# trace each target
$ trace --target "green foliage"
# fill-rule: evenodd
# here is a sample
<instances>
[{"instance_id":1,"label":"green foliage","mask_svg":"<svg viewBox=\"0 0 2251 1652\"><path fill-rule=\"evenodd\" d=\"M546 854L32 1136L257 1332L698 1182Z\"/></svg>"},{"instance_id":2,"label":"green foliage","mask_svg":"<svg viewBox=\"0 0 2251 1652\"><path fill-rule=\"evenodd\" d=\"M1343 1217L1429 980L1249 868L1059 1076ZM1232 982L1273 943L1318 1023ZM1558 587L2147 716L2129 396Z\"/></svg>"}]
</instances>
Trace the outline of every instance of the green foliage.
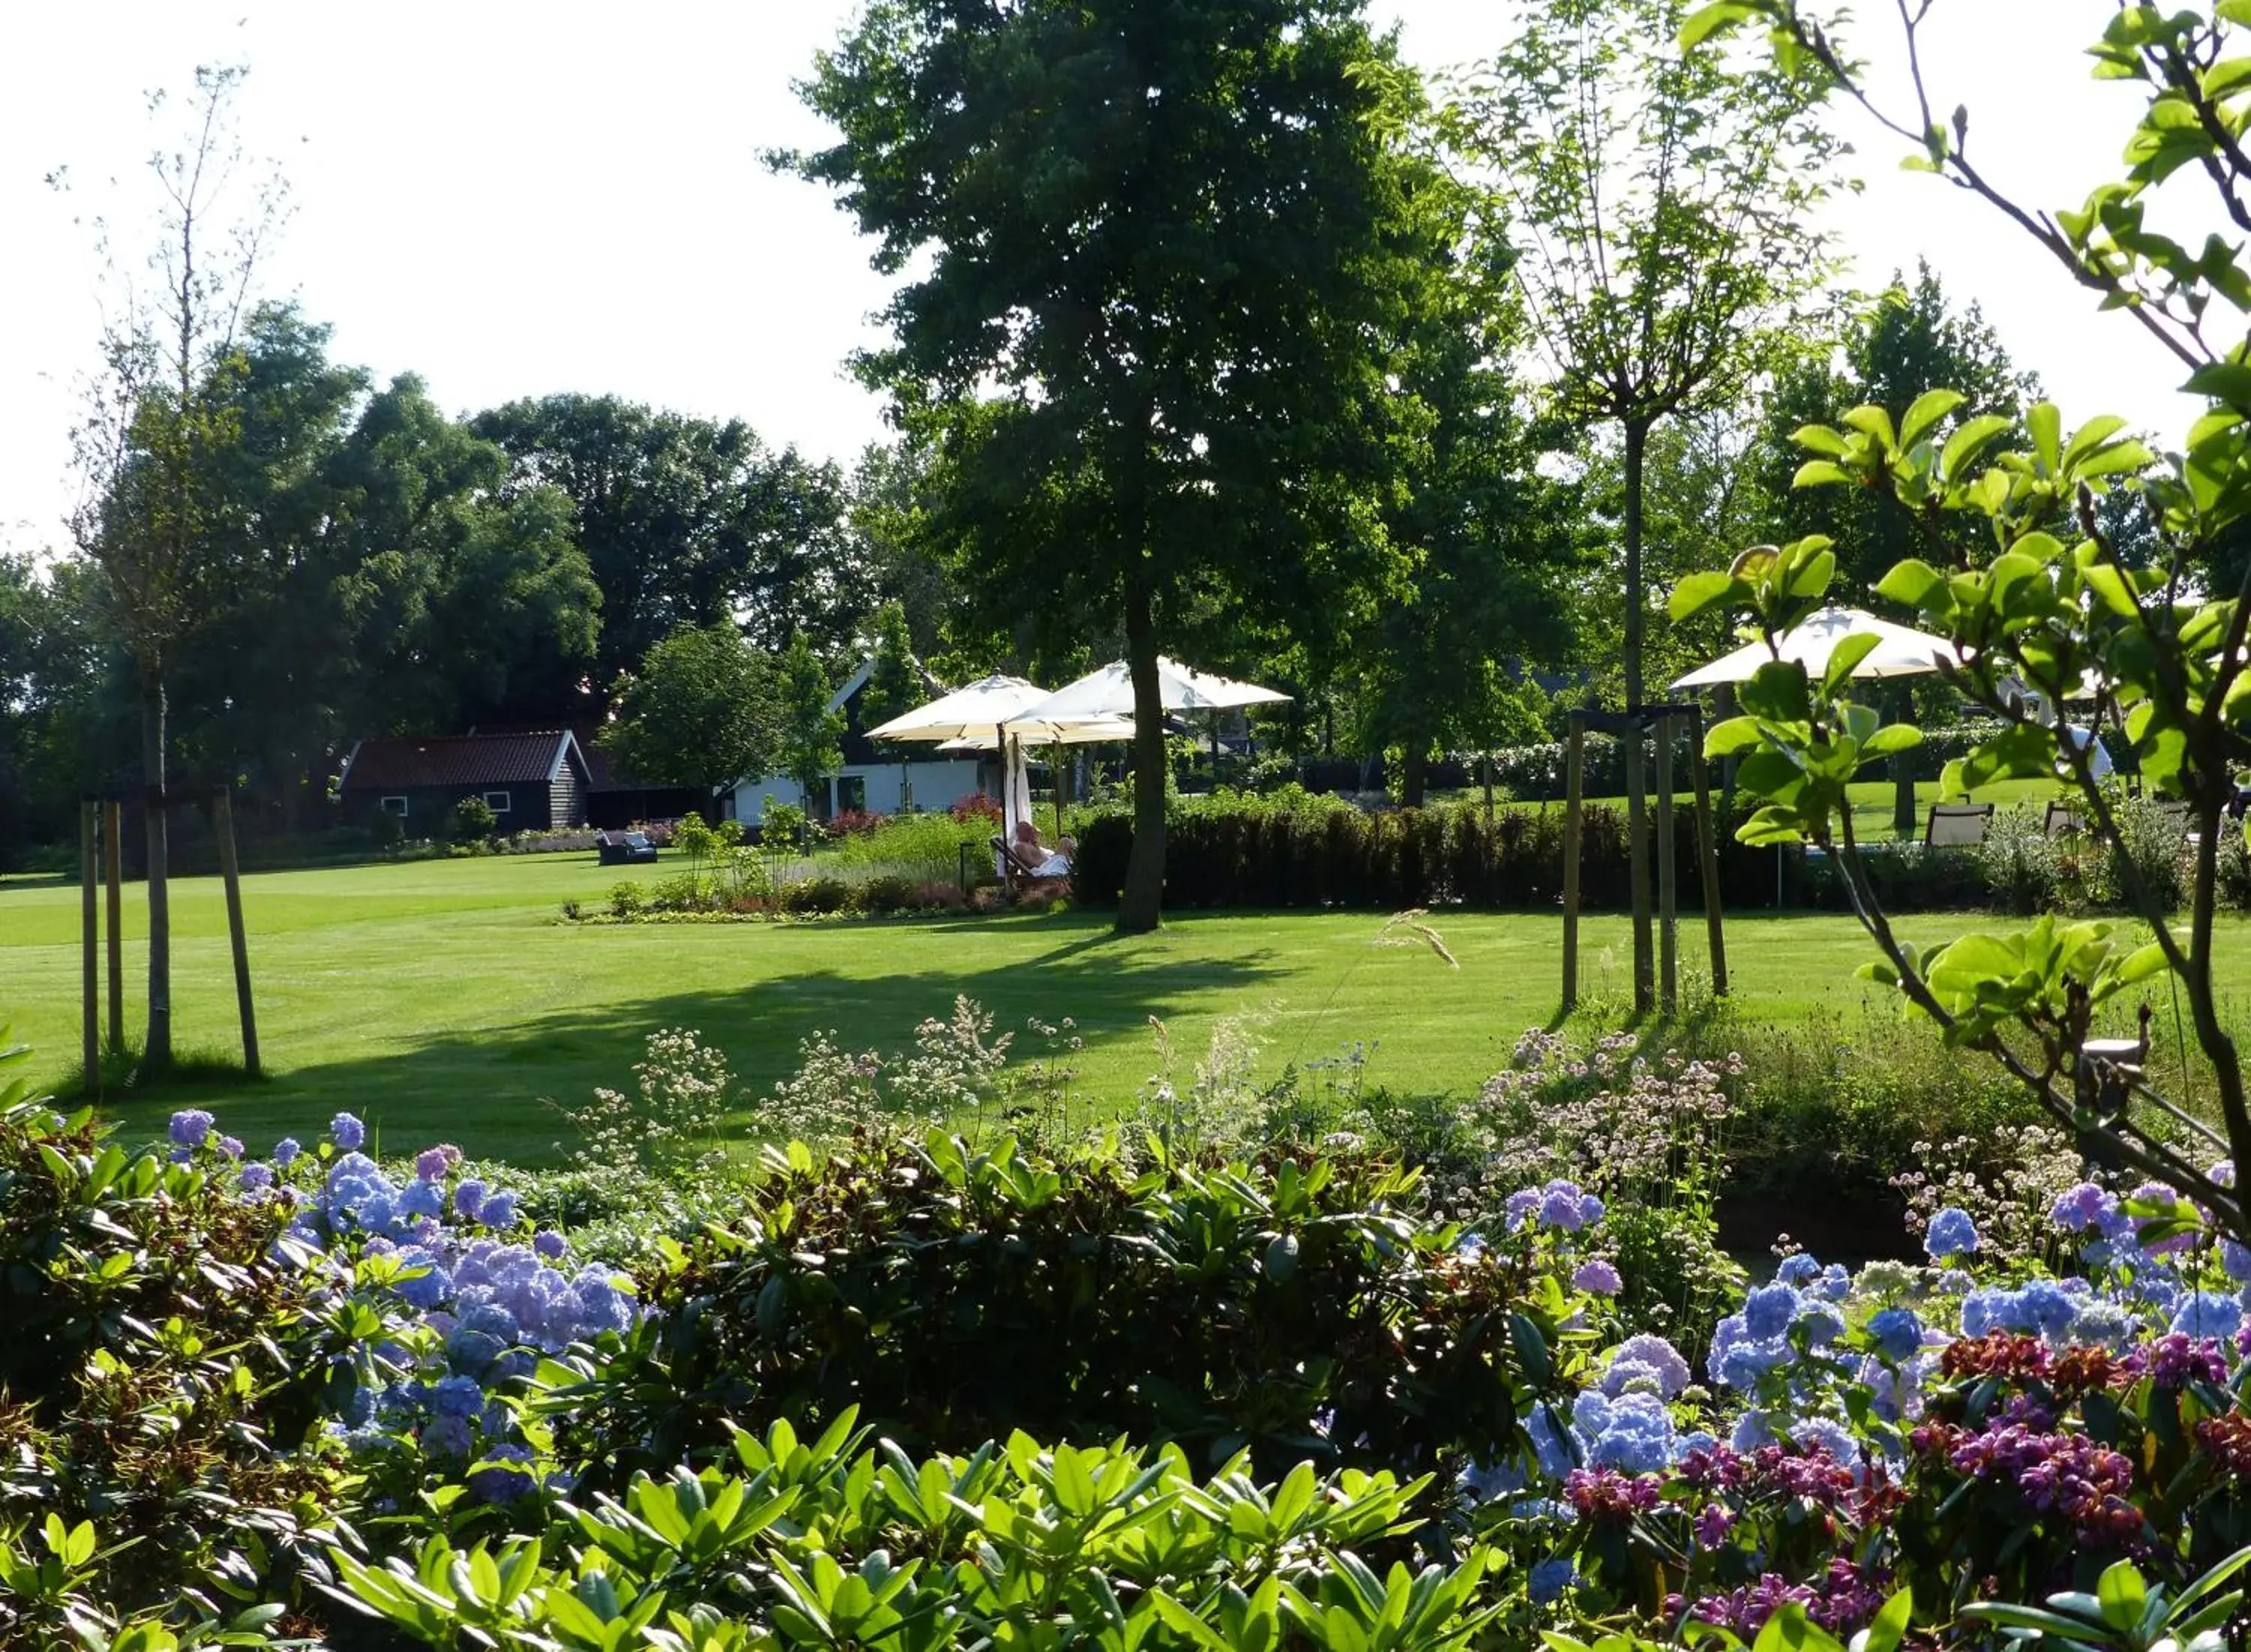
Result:
<instances>
[{"instance_id":1,"label":"green foliage","mask_svg":"<svg viewBox=\"0 0 2251 1652\"><path fill-rule=\"evenodd\" d=\"M830 708L832 691L825 669L802 632L793 637L782 660L778 696L779 769L802 787L806 812L815 812L814 796L827 774L842 765L843 756L840 743L845 731L844 715Z\"/></svg>"},{"instance_id":2,"label":"green foliage","mask_svg":"<svg viewBox=\"0 0 2251 1652\"><path fill-rule=\"evenodd\" d=\"M870 10L819 65L805 95L840 134L834 147L780 161L838 191L889 273L912 272L885 314L893 340L862 361L866 377L887 390L937 478L918 533L960 582L987 634L1061 653L1083 647L1089 631L1119 634L1146 686L1157 653L1208 625L1236 642L1246 629L1294 618L1363 616L1404 561L1388 545L1369 488L1392 476L1392 438L1420 416L1385 383L1391 356L1446 248L1418 207L1442 180L1407 142L1420 91L1357 14L1319 0L1186 0L1157 15L1136 0L1032 3L968 12L943 0L901 0ZM1130 902L1132 928L1155 923L1163 853L1153 826L1163 778L1153 700L1138 708L1148 741L1135 782L1152 823Z\"/></svg>"},{"instance_id":3,"label":"green foliage","mask_svg":"<svg viewBox=\"0 0 2251 1652\"><path fill-rule=\"evenodd\" d=\"M362 1292L347 1275L337 1289L302 1268L282 1240L289 1207L243 1200L206 1170L122 1149L84 1112L66 1117L36 1100L17 1077L0 1082L0 1312L10 1331L0 1343L0 1640L60 1637L66 1615L105 1633L144 1609L182 1626L287 1596L317 1551L343 1483L341 1462L321 1443L302 1445L332 1390L354 1382L353 1344L390 1332L381 1293ZM27 1051L0 1047L0 1071L22 1063Z\"/></svg>"},{"instance_id":4,"label":"green foliage","mask_svg":"<svg viewBox=\"0 0 2251 1652\"><path fill-rule=\"evenodd\" d=\"M614 690L614 718L601 732L599 743L637 784L716 788L768 771L779 745L774 676L768 660L751 650L731 620L708 626L677 628L654 646L635 670L620 676Z\"/></svg>"},{"instance_id":5,"label":"green foliage","mask_svg":"<svg viewBox=\"0 0 2251 1652\"><path fill-rule=\"evenodd\" d=\"M1041 1444L1021 1432L961 1455L913 1456L887 1438L873 1448L849 1408L811 1438L784 1422L733 1436L727 1466L636 1476L622 1492L569 1507L555 1536L458 1550L440 1536L378 1566L337 1551L336 1597L423 1645L517 1644L593 1649L648 1645L697 1652L876 1646L919 1652L1003 1644L1077 1646L1107 1652L1296 1645L1333 1652L1465 1646L1493 1614L1480 1586L1500 1558L1480 1547L1414 1570L1403 1539L1419 1525L1411 1507L1425 1483L1348 1471L1321 1478L1309 1464L1262 1484L1241 1455L1201 1479L1179 1450Z\"/></svg>"},{"instance_id":6,"label":"green foliage","mask_svg":"<svg viewBox=\"0 0 2251 1652\"><path fill-rule=\"evenodd\" d=\"M2056 1643L2080 1652L2154 1652L2160 1648L2180 1648L2185 1652L2219 1652L2229 1644L2228 1629L2244 1599L2243 1590L2227 1586L2251 1559L2251 1548L2246 1548L2217 1563L2178 1592L2148 1580L2130 1559L2119 1559L2105 1568L2092 1592L2074 1591L2048 1595L2045 1608L1998 1602L1976 1602L1964 1608L1964 1617L1993 1626L2023 1644Z\"/></svg>"},{"instance_id":7,"label":"green foliage","mask_svg":"<svg viewBox=\"0 0 2251 1652\"><path fill-rule=\"evenodd\" d=\"M911 1444L953 1450L1015 1431L1174 1442L1214 1465L1247 1449L1264 1474L1302 1460L1429 1471L1452 1452L1513 1456L1519 1416L1571 1358L1561 1302L1456 1246L1457 1230L1419 1214L1415 1176L1349 1155L1280 1152L1251 1162L1135 1165L1112 1146L1056 1159L1005 1136L981 1147L936 1132L918 1146L862 1139L852 1154L821 1162L800 1145L768 1152L768 1176L746 1212L642 1278L643 1297L664 1310L615 1361L553 1382L542 1407L558 1416L562 1451L588 1466L664 1462L721 1446L731 1421L813 1423L855 1404L886 1434Z\"/></svg>"},{"instance_id":8,"label":"green foliage","mask_svg":"<svg viewBox=\"0 0 2251 1652\"><path fill-rule=\"evenodd\" d=\"M488 803L481 796L470 795L459 799L450 818L450 836L455 843L483 844L494 836L497 829L497 817Z\"/></svg>"}]
</instances>

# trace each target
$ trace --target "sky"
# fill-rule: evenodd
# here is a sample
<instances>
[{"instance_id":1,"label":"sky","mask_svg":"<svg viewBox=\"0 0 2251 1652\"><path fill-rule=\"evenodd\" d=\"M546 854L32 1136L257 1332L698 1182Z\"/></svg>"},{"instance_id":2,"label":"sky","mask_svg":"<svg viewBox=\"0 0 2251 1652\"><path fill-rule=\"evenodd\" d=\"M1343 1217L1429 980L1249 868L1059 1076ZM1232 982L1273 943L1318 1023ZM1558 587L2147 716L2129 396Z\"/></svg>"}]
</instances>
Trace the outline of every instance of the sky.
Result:
<instances>
[{"instance_id":1,"label":"sky","mask_svg":"<svg viewBox=\"0 0 2251 1652\"><path fill-rule=\"evenodd\" d=\"M696 415L744 418L771 444L847 461L883 432L881 403L842 370L890 288L867 265L871 248L821 189L766 170L762 152L825 139L791 86L851 18L854 0L657 0L631 7L571 0L406 0L366 8L255 0L91 0L0 7L0 60L16 66L0 114L0 235L8 320L0 328L0 550L59 547L72 499L68 436L100 329L100 264L85 218L108 213L125 247L144 250L154 223L142 163L179 126L145 110L150 88L186 86L197 63L247 63L239 110L246 147L280 162L294 207L261 286L333 327L332 355L385 378L411 370L456 413L553 391L613 393ZM2019 364L2036 370L2072 423L2107 410L2170 435L2193 417L2173 365L2125 316L2107 315L1999 215L1929 176L1900 172L1898 142L1851 113L1839 114L1865 188L1835 203L1832 225L1864 287L1928 258L1953 295L1978 301ZM1970 153L2005 188L2042 205L2070 205L2116 169L2137 106L2131 88L2088 81L2082 51L2109 14L2109 0L1936 0L1934 106L1969 105ZM1396 24L1409 59L1436 70L1490 52L1506 29L1506 10L1490 0L1369 0L1378 24ZM1870 24L1854 45L1874 61L1876 83L1899 86L1886 33ZM67 166L66 193L44 180Z\"/></svg>"}]
</instances>

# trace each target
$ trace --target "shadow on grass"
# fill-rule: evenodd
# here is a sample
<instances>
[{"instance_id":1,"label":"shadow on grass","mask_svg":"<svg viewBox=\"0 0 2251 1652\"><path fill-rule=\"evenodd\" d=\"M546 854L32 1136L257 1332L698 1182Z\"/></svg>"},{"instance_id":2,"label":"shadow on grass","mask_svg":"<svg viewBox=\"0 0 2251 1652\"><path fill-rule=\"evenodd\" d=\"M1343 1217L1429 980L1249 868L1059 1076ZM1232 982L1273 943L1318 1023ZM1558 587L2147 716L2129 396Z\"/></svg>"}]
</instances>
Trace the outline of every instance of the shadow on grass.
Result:
<instances>
[{"instance_id":1,"label":"shadow on grass","mask_svg":"<svg viewBox=\"0 0 2251 1652\"><path fill-rule=\"evenodd\" d=\"M508 1024L431 1038L405 1051L301 1067L233 1099L222 1120L240 1133L296 1130L346 1108L385 1129L387 1151L443 1137L476 1153L530 1162L548 1158L568 1127L546 1102L578 1102L599 1086L629 1090L647 1035L666 1028L688 1027L725 1053L743 1097L755 1100L797 1067L800 1040L833 1028L844 1047L889 1052L911 1047L917 1024L948 1013L957 994L974 999L994 1016L995 1033L1015 1032L1020 1060L1042 1053L1024 1031L1028 1021L1071 1019L1088 1042L1109 1045L1143 1035L1146 1022L1206 1006L1209 994L1250 989L1287 972L1262 950L1223 959L1167 957L1136 947L1083 918L1054 922L1058 944L1029 957L980 967L976 930L961 928L963 967L851 974L823 968L757 982L742 990L661 991L629 1001L555 1011ZM129 1096L121 1111L141 1129L154 1116L132 1109Z\"/></svg>"}]
</instances>

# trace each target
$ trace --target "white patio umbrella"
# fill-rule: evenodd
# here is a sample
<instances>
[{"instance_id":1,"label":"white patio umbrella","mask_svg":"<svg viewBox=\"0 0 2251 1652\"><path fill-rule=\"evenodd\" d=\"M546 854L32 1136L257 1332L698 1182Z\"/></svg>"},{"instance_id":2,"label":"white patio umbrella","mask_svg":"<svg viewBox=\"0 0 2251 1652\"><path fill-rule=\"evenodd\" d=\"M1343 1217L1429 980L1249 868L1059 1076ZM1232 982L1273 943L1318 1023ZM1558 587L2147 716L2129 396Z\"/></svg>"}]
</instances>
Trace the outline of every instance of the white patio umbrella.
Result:
<instances>
[{"instance_id":1,"label":"white patio umbrella","mask_svg":"<svg viewBox=\"0 0 2251 1652\"><path fill-rule=\"evenodd\" d=\"M1811 675L1825 671L1838 646L1848 637L1874 634L1880 640L1852 673L1855 678L1885 678L1928 673L1960 663L1952 646L1942 639L1882 619L1863 611L1832 605L1819 610L1779 639L1781 659L1804 665ZM1675 690L1745 682L1774 656L1764 642L1756 642L1722 656L1675 680L1671 686Z\"/></svg>"},{"instance_id":2,"label":"white patio umbrella","mask_svg":"<svg viewBox=\"0 0 2251 1652\"><path fill-rule=\"evenodd\" d=\"M1019 714L1020 719L1070 724L1094 717L1132 715L1135 709L1133 691L1127 663L1117 660L1086 675ZM1161 708L1167 712L1227 709L1252 704L1286 702L1291 696L1259 686L1198 671L1160 656L1157 664Z\"/></svg>"},{"instance_id":3,"label":"white patio umbrella","mask_svg":"<svg viewBox=\"0 0 2251 1652\"><path fill-rule=\"evenodd\" d=\"M995 674L966 685L868 731L870 739L939 743L988 734L1046 698L1049 693L1022 678Z\"/></svg>"}]
</instances>

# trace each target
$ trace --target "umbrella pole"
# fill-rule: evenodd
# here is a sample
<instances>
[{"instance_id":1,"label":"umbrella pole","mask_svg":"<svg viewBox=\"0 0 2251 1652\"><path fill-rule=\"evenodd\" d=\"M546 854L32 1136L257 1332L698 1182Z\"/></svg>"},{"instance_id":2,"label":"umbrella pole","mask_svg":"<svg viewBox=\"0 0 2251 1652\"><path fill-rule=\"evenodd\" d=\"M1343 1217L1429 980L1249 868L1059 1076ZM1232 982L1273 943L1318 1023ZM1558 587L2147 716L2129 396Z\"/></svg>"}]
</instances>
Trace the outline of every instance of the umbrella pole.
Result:
<instances>
[{"instance_id":1,"label":"umbrella pole","mask_svg":"<svg viewBox=\"0 0 2251 1652\"><path fill-rule=\"evenodd\" d=\"M1063 833L1063 744L1058 738L1052 747L1051 777L1057 847L1059 848Z\"/></svg>"},{"instance_id":2,"label":"umbrella pole","mask_svg":"<svg viewBox=\"0 0 2251 1652\"><path fill-rule=\"evenodd\" d=\"M1568 1013L1577 1005L1577 961L1580 896L1581 819L1583 758L1583 725L1580 713L1570 713L1569 725L1563 857L1562 1011Z\"/></svg>"},{"instance_id":3,"label":"umbrella pole","mask_svg":"<svg viewBox=\"0 0 2251 1652\"><path fill-rule=\"evenodd\" d=\"M1661 1009L1667 1018L1678 1013L1677 971L1676 855L1672 743L1674 722L1669 713L1655 719L1655 774L1656 793L1655 824L1656 879L1659 930Z\"/></svg>"},{"instance_id":4,"label":"umbrella pole","mask_svg":"<svg viewBox=\"0 0 2251 1652\"><path fill-rule=\"evenodd\" d=\"M1706 915L1713 994L1715 999L1726 999L1728 990L1714 828L1710 792L1708 770L1703 751L1702 718L1700 707L1689 712L1690 761L1695 805L1699 862Z\"/></svg>"}]
</instances>

